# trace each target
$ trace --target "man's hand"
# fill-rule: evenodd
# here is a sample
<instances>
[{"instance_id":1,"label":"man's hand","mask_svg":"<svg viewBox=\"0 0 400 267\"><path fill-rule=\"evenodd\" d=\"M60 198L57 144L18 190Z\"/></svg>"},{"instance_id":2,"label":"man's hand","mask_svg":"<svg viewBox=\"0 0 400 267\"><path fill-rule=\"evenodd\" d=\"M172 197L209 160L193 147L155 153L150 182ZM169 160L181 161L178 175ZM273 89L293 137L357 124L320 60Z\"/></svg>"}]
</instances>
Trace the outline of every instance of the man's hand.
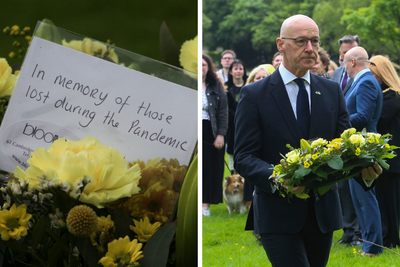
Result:
<instances>
[{"instance_id":1,"label":"man's hand","mask_svg":"<svg viewBox=\"0 0 400 267\"><path fill-rule=\"evenodd\" d=\"M300 194L304 192L305 188L305 186L296 186L298 187L293 187L290 191L291 193L296 194ZM283 187L287 189L289 188L288 181L285 181L282 185ZM272 178L275 180L277 177Z\"/></svg>"},{"instance_id":2,"label":"man's hand","mask_svg":"<svg viewBox=\"0 0 400 267\"><path fill-rule=\"evenodd\" d=\"M380 165L376 162L372 166L362 169L361 173L363 179L369 181L377 179L382 172L383 171Z\"/></svg>"}]
</instances>

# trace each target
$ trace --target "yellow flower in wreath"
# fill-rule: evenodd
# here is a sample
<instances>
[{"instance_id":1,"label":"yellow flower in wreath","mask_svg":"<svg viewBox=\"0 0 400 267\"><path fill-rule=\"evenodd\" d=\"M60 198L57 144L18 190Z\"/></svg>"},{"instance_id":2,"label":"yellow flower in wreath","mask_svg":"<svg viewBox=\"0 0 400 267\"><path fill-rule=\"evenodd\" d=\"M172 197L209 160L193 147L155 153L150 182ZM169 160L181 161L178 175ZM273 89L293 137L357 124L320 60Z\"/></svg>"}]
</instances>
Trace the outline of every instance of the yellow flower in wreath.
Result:
<instances>
[{"instance_id":1,"label":"yellow flower in wreath","mask_svg":"<svg viewBox=\"0 0 400 267\"><path fill-rule=\"evenodd\" d=\"M164 187L158 182L147 189L145 193L143 194L134 195L132 198L125 202L129 211L131 212L131 216L140 218L146 216L150 219L154 219L162 223L166 222L171 214L176 198L174 198L174 192Z\"/></svg>"},{"instance_id":2,"label":"yellow flower in wreath","mask_svg":"<svg viewBox=\"0 0 400 267\"><path fill-rule=\"evenodd\" d=\"M156 232L161 225L161 223L160 222L156 222L153 224L150 223L149 218L145 215L144 220L140 218L140 221L133 219L135 226L130 225L130 229L136 233L138 235L134 236L138 238L140 242L147 242L152 235Z\"/></svg>"},{"instance_id":3,"label":"yellow flower in wreath","mask_svg":"<svg viewBox=\"0 0 400 267\"><path fill-rule=\"evenodd\" d=\"M114 240L108 244L108 250L105 256L100 259L99 263L106 267L129 266L141 266L136 262L140 259L143 258L142 251L140 251L143 245L140 242L139 244L137 238L131 241L127 235L125 238L119 238L118 240Z\"/></svg>"},{"instance_id":4,"label":"yellow flower in wreath","mask_svg":"<svg viewBox=\"0 0 400 267\"><path fill-rule=\"evenodd\" d=\"M92 180L85 187L79 199L82 202L92 204L102 209L102 203L107 203L124 197L128 197L139 192L138 182L141 177L139 165L128 168L128 164L123 155L113 148L104 146L95 137L87 137L82 140L76 142L62 138L58 139L46 149L41 147L31 153L31 157L27 161L30 166L24 171L17 166L13 174L21 181L29 181L29 187L36 187L39 181L38 177L46 176L48 179L52 179L60 181L65 181L72 186L77 181L86 177Z\"/></svg>"},{"instance_id":5,"label":"yellow flower in wreath","mask_svg":"<svg viewBox=\"0 0 400 267\"><path fill-rule=\"evenodd\" d=\"M89 38L84 38L83 41L73 40L69 42L62 40L62 45L81 52L101 58L105 59L109 59L115 63L118 63L118 56L115 51L115 50L111 48L103 43L96 41L94 41Z\"/></svg>"},{"instance_id":6,"label":"yellow flower in wreath","mask_svg":"<svg viewBox=\"0 0 400 267\"><path fill-rule=\"evenodd\" d=\"M12 73L12 69L9 65L6 59L2 58L0 58L0 97L9 96L11 95L14 89L17 80L17 76L13 75Z\"/></svg>"},{"instance_id":7,"label":"yellow flower in wreath","mask_svg":"<svg viewBox=\"0 0 400 267\"><path fill-rule=\"evenodd\" d=\"M198 63L197 65L198 59L198 40L197 35L194 39L184 42L181 48L181 52L179 58L180 63L183 68L194 73L198 73Z\"/></svg>"},{"instance_id":8,"label":"yellow flower in wreath","mask_svg":"<svg viewBox=\"0 0 400 267\"><path fill-rule=\"evenodd\" d=\"M354 145L356 145L360 146L365 144L365 138L360 134L354 134L349 137L350 142Z\"/></svg>"},{"instance_id":9,"label":"yellow flower in wreath","mask_svg":"<svg viewBox=\"0 0 400 267\"><path fill-rule=\"evenodd\" d=\"M9 211L5 209L0 211L0 232L2 240L7 241L11 238L18 239L22 236L27 236L27 227L32 216L31 214L27 213L27 208L25 204L19 205L21 206L16 207L16 204L13 204Z\"/></svg>"}]
</instances>

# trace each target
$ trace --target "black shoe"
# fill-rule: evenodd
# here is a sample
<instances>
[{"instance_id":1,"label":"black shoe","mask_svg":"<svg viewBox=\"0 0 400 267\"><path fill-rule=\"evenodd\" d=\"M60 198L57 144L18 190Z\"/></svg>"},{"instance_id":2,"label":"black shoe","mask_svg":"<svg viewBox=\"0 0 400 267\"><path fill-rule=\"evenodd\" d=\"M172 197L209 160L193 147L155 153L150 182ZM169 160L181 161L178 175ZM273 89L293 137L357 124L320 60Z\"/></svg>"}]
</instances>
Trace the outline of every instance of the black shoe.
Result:
<instances>
[{"instance_id":1,"label":"black shoe","mask_svg":"<svg viewBox=\"0 0 400 267\"><path fill-rule=\"evenodd\" d=\"M362 246L363 244L363 242L356 240L352 241L349 243L349 246L353 247L356 246Z\"/></svg>"},{"instance_id":2,"label":"black shoe","mask_svg":"<svg viewBox=\"0 0 400 267\"><path fill-rule=\"evenodd\" d=\"M343 238L339 240L338 243L339 244L341 244L346 245L350 243L350 241L346 239L343 239Z\"/></svg>"}]
</instances>

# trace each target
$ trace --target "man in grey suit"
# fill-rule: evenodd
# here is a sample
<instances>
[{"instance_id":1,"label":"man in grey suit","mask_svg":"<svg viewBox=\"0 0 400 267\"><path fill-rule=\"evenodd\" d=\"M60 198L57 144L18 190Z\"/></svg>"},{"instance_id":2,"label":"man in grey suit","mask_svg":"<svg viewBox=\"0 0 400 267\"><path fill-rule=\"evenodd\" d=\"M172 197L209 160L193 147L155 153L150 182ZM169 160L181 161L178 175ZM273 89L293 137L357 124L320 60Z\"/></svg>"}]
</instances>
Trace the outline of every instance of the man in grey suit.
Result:
<instances>
[{"instance_id":1,"label":"man in grey suit","mask_svg":"<svg viewBox=\"0 0 400 267\"><path fill-rule=\"evenodd\" d=\"M359 221L358 221L356 213L351 196L349 184L349 180L345 180L338 183L338 189L342 212L343 220L343 234L341 238L338 243L343 244L347 244L351 246L359 246L363 243L358 239L362 237L361 236ZM339 83L344 95L347 93L353 82L353 79L350 78L346 72L345 66L341 66L335 70L332 76L331 80L335 81ZM351 48L359 46L360 40L358 36L346 35L339 39L340 48L339 53L341 61L343 61L345 55Z\"/></svg>"}]
</instances>

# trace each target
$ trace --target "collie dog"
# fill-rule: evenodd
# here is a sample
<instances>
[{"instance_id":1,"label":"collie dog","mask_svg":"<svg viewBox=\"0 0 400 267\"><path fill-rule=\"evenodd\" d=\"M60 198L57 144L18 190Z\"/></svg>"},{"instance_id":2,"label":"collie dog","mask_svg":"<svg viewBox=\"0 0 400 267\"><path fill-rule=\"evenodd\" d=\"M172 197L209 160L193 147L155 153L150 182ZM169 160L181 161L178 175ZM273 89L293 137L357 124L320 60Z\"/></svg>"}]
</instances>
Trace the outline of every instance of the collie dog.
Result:
<instances>
[{"instance_id":1,"label":"collie dog","mask_svg":"<svg viewBox=\"0 0 400 267\"><path fill-rule=\"evenodd\" d=\"M242 214L249 210L252 201L243 201L243 196L244 178L237 174L233 174L233 175L225 177L225 180L223 188L223 193L226 205L230 214L234 212L239 212Z\"/></svg>"}]
</instances>

